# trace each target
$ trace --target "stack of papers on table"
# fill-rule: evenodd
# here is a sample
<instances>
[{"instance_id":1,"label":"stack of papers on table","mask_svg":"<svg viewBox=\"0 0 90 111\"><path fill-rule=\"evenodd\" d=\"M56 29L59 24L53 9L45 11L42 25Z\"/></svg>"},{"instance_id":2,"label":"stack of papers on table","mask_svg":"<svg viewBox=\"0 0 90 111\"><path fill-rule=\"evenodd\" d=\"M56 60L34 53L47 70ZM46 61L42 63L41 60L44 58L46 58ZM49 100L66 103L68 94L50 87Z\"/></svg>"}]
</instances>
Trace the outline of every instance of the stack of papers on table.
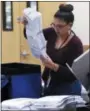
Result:
<instances>
[{"instance_id":1,"label":"stack of papers on table","mask_svg":"<svg viewBox=\"0 0 90 111\"><path fill-rule=\"evenodd\" d=\"M30 110L30 107L36 99L24 98L15 98L17 99L12 99L3 101L1 104L2 111L3 110Z\"/></svg>"},{"instance_id":2,"label":"stack of papers on table","mask_svg":"<svg viewBox=\"0 0 90 111\"><path fill-rule=\"evenodd\" d=\"M39 111L55 111L69 109L75 108L74 109L77 107L80 107L85 106L85 102L86 103L80 96L68 95L70 96L49 96L41 98L36 101L35 102L31 107L32 110Z\"/></svg>"},{"instance_id":3,"label":"stack of papers on table","mask_svg":"<svg viewBox=\"0 0 90 111\"><path fill-rule=\"evenodd\" d=\"M38 111L56 111L60 110L71 109L73 108L85 106L86 101L85 101L80 97L82 96L67 95L65 96L51 96L43 97L38 99L24 98L20 98L8 100L2 102L2 110L23 110Z\"/></svg>"}]
</instances>

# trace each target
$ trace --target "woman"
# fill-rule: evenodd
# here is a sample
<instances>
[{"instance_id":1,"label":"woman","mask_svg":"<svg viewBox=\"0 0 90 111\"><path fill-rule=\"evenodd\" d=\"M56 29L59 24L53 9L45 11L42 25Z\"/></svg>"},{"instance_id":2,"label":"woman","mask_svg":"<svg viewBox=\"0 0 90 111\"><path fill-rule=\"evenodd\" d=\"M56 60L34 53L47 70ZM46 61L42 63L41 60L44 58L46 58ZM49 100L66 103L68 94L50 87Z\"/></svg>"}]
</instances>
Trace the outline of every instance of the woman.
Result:
<instances>
[{"instance_id":1,"label":"woman","mask_svg":"<svg viewBox=\"0 0 90 111\"><path fill-rule=\"evenodd\" d=\"M73 60L79 56L83 53L83 48L82 44L80 40L76 35L71 29L74 21L74 16L72 12L73 10L73 6L69 4L64 5L63 3L61 6L60 4L59 10L55 13L54 17L54 21L53 22L49 28L43 30L44 35L46 40L47 40L47 53L49 57L46 59L43 57L40 58L45 66L45 68L42 77L45 83L44 96L51 95L70 95L68 94L80 95L81 93L81 86L79 82L70 72L66 66L66 62L67 63L71 66L72 66ZM24 35L26 36L25 29L24 31Z\"/></svg>"}]
</instances>

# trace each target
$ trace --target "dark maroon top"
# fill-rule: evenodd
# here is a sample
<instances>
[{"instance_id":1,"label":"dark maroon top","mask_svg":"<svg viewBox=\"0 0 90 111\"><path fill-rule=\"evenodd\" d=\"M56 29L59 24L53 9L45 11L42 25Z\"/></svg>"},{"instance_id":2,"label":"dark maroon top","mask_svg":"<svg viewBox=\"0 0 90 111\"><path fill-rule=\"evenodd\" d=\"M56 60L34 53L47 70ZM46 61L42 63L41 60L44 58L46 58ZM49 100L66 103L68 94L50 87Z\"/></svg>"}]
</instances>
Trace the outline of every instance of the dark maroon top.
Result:
<instances>
[{"instance_id":1,"label":"dark maroon top","mask_svg":"<svg viewBox=\"0 0 90 111\"><path fill-rule=\"evenodd\" d=\"M47 52L51 59L56 63L60 65L60 67L57 72L51 71L52 84L56 84L57 85L58 83L67 82L71 82L75 80L74 76L70 73L69 69L66 67L66 63L67 63L71 66L73 62L73 60L79 56L83 53L83 46L79 38L74 34L73 38L72 38L66 46L60 49L55 49L55 44L57 36L54 30L55 29L49 28L43 30L45 38L47 41ZM46 81L47 81L49 72L49 69L47 68L46 67L43 73L43 80Z\"/></svg>"},{"instance_id":2,"label":"dark maroon top","mask_svg":"<svg viewBox=\"0 0 90 111\"><path fill-rule=\"evenodd\" d=\"M60 67L57 72L55 72L47 68L44 69L43 75L42 77L45 82L47 81L49 75L49 71L50 71L51 79L52 77L51 82L51 84L55 85L59 85L61 83L70 82L74 82L72 81L76 80L72 73L69 70L66 66L66 62L67 63L71 66L73 62L73 60L79 56L83 53L83 47L82 43L78 37L74 34L74 36L73 37L65 47L59 49L55 49L55 43L57 35L56 34L54 30L55 29L49 28L45 29L43 31L45 38L47 41L47 53L54 62L60 65ZM26 34L24 29L24 34L26 38Z\"/></svg>"}]
</instances>

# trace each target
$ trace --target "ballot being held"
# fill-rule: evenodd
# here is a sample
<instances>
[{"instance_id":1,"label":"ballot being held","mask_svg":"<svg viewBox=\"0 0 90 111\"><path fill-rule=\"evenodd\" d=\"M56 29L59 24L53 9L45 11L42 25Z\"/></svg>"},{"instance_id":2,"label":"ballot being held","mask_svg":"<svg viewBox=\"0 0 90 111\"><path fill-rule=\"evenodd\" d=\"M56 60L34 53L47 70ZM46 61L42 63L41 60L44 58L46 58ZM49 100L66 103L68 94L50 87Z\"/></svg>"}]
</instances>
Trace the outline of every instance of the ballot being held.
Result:
<instances>
[{"instance_id":1,"label":"ballot being held","mask_svg":"<svg viewBox=\"0 0 90 111\"><path fill-rule=\"evenodd\" d=\"M27 21L26 28L26 32L28 44L31 50L33 56L37 57L35 58L40 58L40 56L42 56L47 57L46 50L46 41L42 31L42 16L40 12L38 12L35 10L31 8L27 8L23 10L23 15Z\"/></svg>"},{"instance_id":2,"label":"ballot being held","mask_svg":"<svg viewBox=\"0 0 90 111\"><path fill-rule=\"evenodd\" d=\"M18 17L17 19L18 23L26 23L25 27L26 29L26 34L29 47L31 49L32 55L36 57L36 58L40 58L42 56L45 58L49 57L48 56L46 52L46 43L47 43L43 34L42 27L42 17L41 13L36 11L35 8L25 8L23 11L23 15L22 17Z\"/></svg>"}]
</instances>

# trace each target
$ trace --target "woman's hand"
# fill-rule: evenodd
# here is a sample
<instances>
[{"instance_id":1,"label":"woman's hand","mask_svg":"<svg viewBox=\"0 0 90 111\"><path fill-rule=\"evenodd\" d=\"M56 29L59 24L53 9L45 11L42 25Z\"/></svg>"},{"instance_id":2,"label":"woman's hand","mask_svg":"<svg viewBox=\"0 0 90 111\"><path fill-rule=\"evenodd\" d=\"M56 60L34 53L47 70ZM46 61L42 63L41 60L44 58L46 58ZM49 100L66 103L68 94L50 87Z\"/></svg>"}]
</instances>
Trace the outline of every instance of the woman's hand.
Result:
<instances>
[{"instance_id":1,"label":"woman's hand","mask_svg":"<svg viewBox=\"0 0 90 111\"><path fill-rule=\"evenodd\" d=\"M23 23L25 25L29 22L25 19L27 18L24 18Z\"/></svg>"},{"instance_id":2,"label":"woman's hand","mask_svg":"<svg viewBox=\"0 0 90 111\"><path fill-rule=\"evenodd\" d=\"M18 23L23 23L21 24L26 25L28 22L24 16L20 17L18 17L17 20Z\"/></svg>"},{"instance_id":3,"label":"woman's hand","mask_svg":"<svg viewBox=\"0 0 90 111\"><path fill-rule=\"evenodd\" d=\"M57 71L59 67L59 65L54 63L48 55L47 58L46 58L42 56L40 58L45 67L46 67L52 70Z\"/></svg>"},{"instance_id":4,"label":"woman's hand","mask_svg":"<svg viewBox=\"0 0 90 111\"><path fill-rule=\"evenodd\" d=\"M54 63L49 56L46 58L42 56L41 57L40 56L41 60L45 67L47 67L51 69L52 69L52 68L54 64Z\"/></svg>"}]
</instances>

